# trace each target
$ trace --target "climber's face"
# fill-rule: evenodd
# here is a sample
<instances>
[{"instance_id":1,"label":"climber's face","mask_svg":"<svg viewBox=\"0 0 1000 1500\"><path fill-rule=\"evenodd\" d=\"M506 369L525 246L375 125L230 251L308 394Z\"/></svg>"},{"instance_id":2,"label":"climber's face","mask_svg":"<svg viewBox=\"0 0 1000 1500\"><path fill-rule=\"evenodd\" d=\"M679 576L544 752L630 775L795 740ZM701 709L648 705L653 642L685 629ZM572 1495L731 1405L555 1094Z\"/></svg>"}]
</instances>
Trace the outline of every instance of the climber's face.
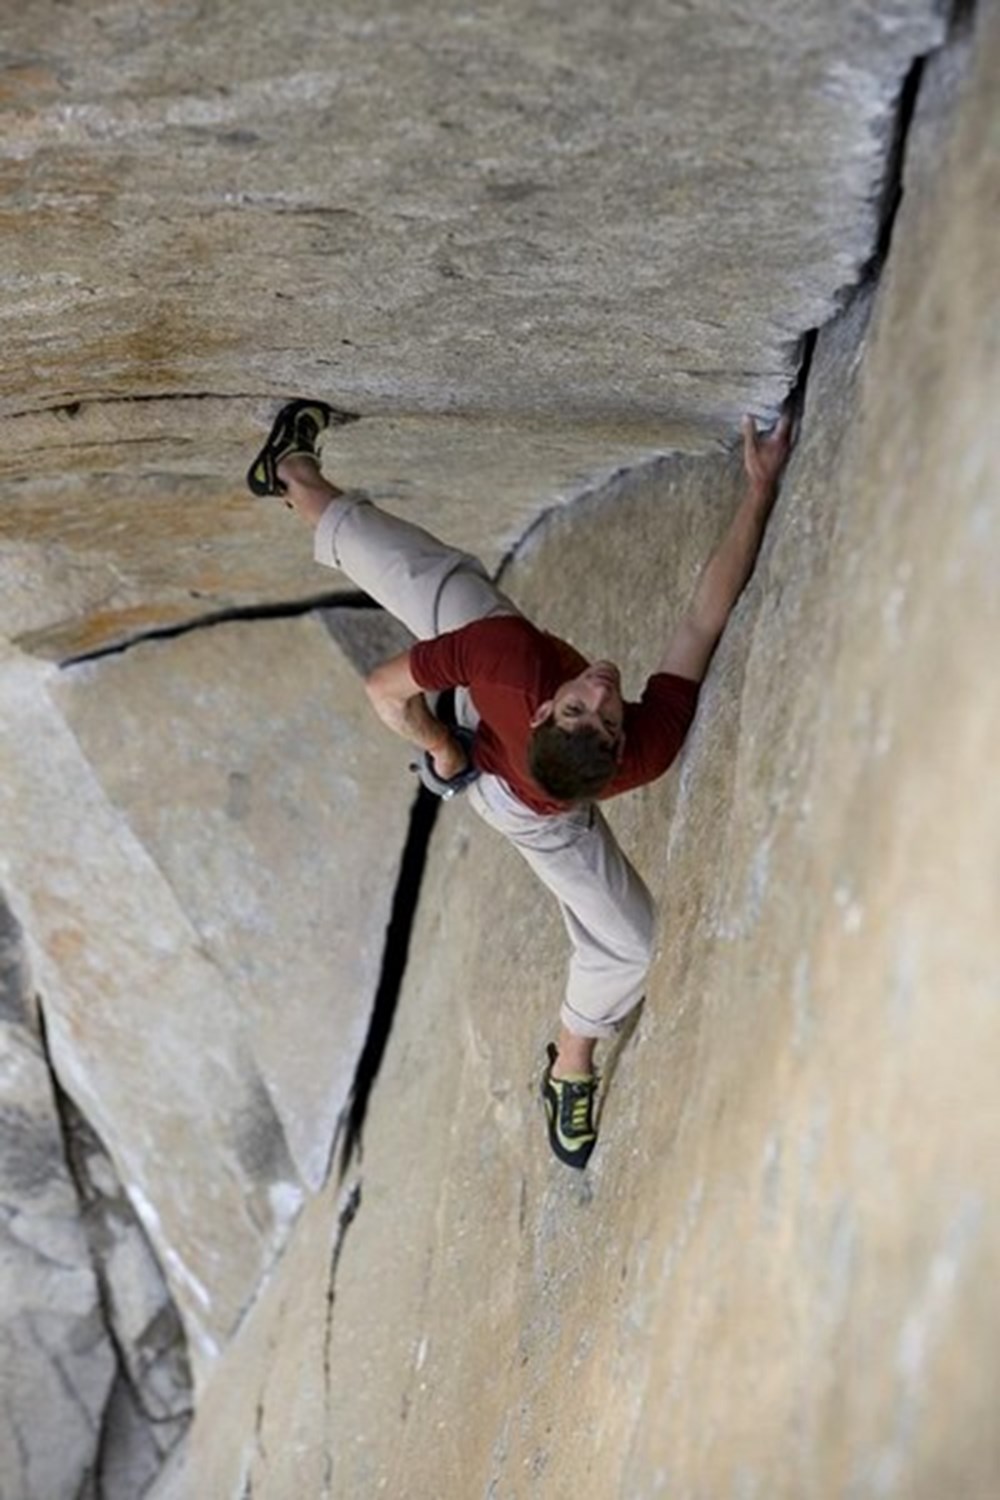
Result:
<instances>
[{"instance_id":1,"label":"climber's face","mask_svg":"<svg viewBox=\"0 0 1000 1500\"><path fill-rule=\"evenodd\" d=\"M561 728L571 732L584 726L593 728L610 744L621 745L624 710L619 670L614 663L602 659L592 664L576 677L561 684L551 699L540 705L532 721L533 728L551 718Z\"/></svg>"}]
</instances>

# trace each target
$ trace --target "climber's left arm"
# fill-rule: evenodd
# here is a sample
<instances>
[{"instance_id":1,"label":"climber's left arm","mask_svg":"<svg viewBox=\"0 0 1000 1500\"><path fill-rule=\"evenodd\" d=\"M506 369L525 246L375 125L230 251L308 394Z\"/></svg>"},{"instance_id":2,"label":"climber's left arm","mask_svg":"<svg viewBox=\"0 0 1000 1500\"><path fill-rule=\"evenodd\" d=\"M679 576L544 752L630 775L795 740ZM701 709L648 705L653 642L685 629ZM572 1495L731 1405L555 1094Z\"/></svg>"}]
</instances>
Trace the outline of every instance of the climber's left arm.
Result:
<instances>
[{"instance_id":1,"label":"climber's left arm","mask_svg":"<svg viewBox=\"0 0 1000 1500\"><path fill-rule=\"evenodd\" d=\"M746 486L740 504L724 536L704 566L689 607L671 637L656 670L701 682L730 614L751 573L777 492L779 479L792 445L792 417L787 410L768 436L759 436L752 416L743 418L743 449Z\"/></svg>"}]
</instances>

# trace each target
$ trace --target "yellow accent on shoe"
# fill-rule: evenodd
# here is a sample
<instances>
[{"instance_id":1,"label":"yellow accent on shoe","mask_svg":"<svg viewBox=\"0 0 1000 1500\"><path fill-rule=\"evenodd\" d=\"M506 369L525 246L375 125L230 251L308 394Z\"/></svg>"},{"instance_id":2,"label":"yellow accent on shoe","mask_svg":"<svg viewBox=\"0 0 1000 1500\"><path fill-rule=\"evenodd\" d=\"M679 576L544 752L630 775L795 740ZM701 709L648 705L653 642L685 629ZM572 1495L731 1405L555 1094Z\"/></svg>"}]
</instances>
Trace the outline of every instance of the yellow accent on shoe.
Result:
<instances>
[{"instance_id":1,"label":"yellow accent on shoe","mask_svg":"<svg viewBox=\"0 0 1000 1500\"><path fill-rule=\"evenodd\" d=\"M553 1078L551 1070L557 1057L556 1049L551 1045L548 1050L549 1064L542 1079L542 1094L547 1120L550 1145L554 1154L565 1164L581 1170L586 1164L598 1137L591 1116L599 1082L595 1075L575 1075L565 1078Z\"/></svg>"}]
</instances>

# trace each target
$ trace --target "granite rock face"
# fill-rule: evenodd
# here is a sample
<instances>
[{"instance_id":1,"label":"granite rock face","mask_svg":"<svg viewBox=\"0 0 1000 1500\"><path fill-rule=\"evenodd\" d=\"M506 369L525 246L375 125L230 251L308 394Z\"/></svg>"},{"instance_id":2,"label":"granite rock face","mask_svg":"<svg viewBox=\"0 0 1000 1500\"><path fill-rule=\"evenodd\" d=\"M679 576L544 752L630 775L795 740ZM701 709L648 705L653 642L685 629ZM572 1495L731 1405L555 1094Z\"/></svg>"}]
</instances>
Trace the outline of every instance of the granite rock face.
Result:
<instances>
[{"instance_id":1,"label":"granite rock face","mask_svg":"<svg viewBox=\"0 0 1000 1500\"><path fill-rule=\"evenodd\" d=\"M827 320L874 250L896 109L911 59L940 43L944 20L934 0L773 0L736 9L722 0L618 6L587 0L568 9L507 0L501 6L235 3L144 8L97 0L70 7L47 0L7 17L0 75L3 339L0 414L4 419L0 632L59 659L235 605L311 594L316 577L278 513L250 505L241 478L279 397L318 393L358 420L338 430L328 463L347 485L363 484L497 563L541 510L626 463L682 445L702 449L729 437L742 410L773 413L793 377L802 332Z\"/></svg>"},{"instance_id":2,"label":"granite rock face","mask_svg":"<svg viewBox=\"0 0 1000 1500\"><path fill-rule=\"evenodd\" d=\"M4 1123L2 1206L5 1229L0 1265L0 1342L3 1346L0 1480L4 1494L34 1500L73 1495L100 1500L133 1500L147 1490L188 1428L192 1397L185 1337L160 1268L104 1149L64 1095L56 1106L48 1065L34 1034L3 1025L0 1106Z\"/></svg>"},{"instance_id":3,"label":"granite rock face","mask_svg":"<svg viewBox=\"0 0 1000 1500\"><path fill-rule=\"evenodd\" d=\"M995 882L1000 809L991 768L1000 727L990 643L997 629L997 271L988 218L996 199L997 10L984 7L972 46L970 8L920 80L911 61L943 40L945 6L896 0L729 5L455 7L48 4L8 19L0 63L3 366L0 528L0 1104L17 1115L2 1152L4 1500L280 1500L388 1495L890 1496L994 1495L1000 1484L993 1412L998 1322ZM376 613L335 604L348 584L318 569L280 503L252 504L240 480L279 397L316 391L349 418L329 436L328 470L481 555L539 622L620 663L636 691L733 506L739 473L726 447L743 408L772 413L819 323L801 437L755 578L720 647L681 767L610 813L663 909L661 946L639 1024L606 1053L601 1146L582 1180L547 1158L536 1087L565 972L562 926L514 854L455 805L435 833L395 1024L347 1176L330 1171L379 972L411 792L406 750L374 727L355 672L403 644ZM895 179L891 138L919 82L891 255L872 261ZM212 626L86 662L86 653L194 621ZM296 619L230 619L277 601L318 606Z\"/></svg>"},{"instance_id":4,"label":"granite rock face","mask_svg":"<svg viewBox=\"0 0 1000 1500\"><path fill-rule=\"evenodd\" d=\"M876 296L863 295L819 337L798 444L755 576L720 647L682 763L666 781L612 805L614 825L661 901L661 945L639 1025L606 1053L601 1145L583 1179L547 1159L536 1083L565 968L561 926L518 858L459 806L447 810L426 876L406 988L369 1116L352 1222L333 1182L302 1219L289 1257L218 1369L180 1466L157 1491L158 1500L214 1495L366 1494L687 1496L992 1495L1000 1482L1000 1456L990 1398L997 1381L998 1172L996 859L1000 809L992 767L1000 720L993 659L1000 546L994 413L998 399L997 272L988 219L997 181L991 128L999 42L994 14L984 18L976 50L959 42L930 67L920 93L891 255ZM616 655L634 692L732 506L737 475L724 460L671 459L634 474L540 527L503 580L517 600L586 649ZM303 1358L294 1384L271 1376L296 1350Z\"/></svg>"},{"instance_id":5,"label":"granite rock face","mask_svg":"<svg viewBox=\"0 0 1000 1500\"><path fill-rule=\"evenodd\" d=\"M49 1070L42 1046L22 935L6 903L0 905L0 1302L0 1489L20 1500L76 1494L82 1478L96 1469L103 1415L115 1374L115 1358L101 1313L99 1289L80 1218L80 1205L67 1164Z\"/></svg>"},{"instance_id":6,"label":"granite rock face","mask_svg":"<svg viewBox=\"0 0 1000 1500\"><path fill-rule=\"evenodd\" d=\"M287 1150L284 1133L254 1059L235 997L162 872L113 806L52 698L45 671L15 656L3 662L4 695L18 714L0 725L0 808L7 839L1 855L3 885L29 939L36 982L45 997L51 1052L64 1086L113 1153L117 1169L171 1279L197 1360L210 1360L244 1309L300 1200L302 1190ZM203 1169L196 1174L177 1165L198 1161Z\"/></svg>"},{"instance_id":7,"label":"granite rock face","mask_svg":"<svg viewBox=\"0 0 1000 1500\"><path fill-rule=\"evenodd\" d=\"M4 663L5 702L16 706L2 732L3 884L30 941L71 1138L77 1194L68 1190L59 1232L81 1258L71 1286L96 1351L71 1331L74 1360L92 1360L92 1429L54 1443L60 1404L30 1372L50 1358L30 1310L3 1327L14 1342L4 1368L44 1417L32 1426L11 1397L11 1422L23 1426L24 1473L4 1467L1 1488L17 1500L75 1496L89 1469L95 1473L95 1500L133 1500L156 1475L186 1426L192 1397L187 1357L199 1382L257 1294L310 1187L323 1182L368 1025L412 789L405 746L369 733L369 712L359 679L318 617L225 625L59 673L11 654ZM47 1245L55 1208L13 1184L6 1203L22 1238ZM60 1141L44 1059L31 1074L47 1111L45 1137L54 1153ZM22 1161L40 1130L11 1128L10 1162ZM365 611L351 629L359 652L367 632L386 639L378 616ZM23 1109L10 1074L3 1108ZM18 1011L17 1056L31 1049ZM8 985L4 1011L28 1003ZM64 1479L35 1481L58 1461Z\"/></svg>"},{"instance_id":8,"label":"granite rock face","mask_svg":"<svg viewBox=\"0 0 1000 1500\"><path fill-rule=\"evenodd\" d=\"M100 1291L101 1312L116 1358L115 1378L102 1415L101 1438L93 1471L93 1488L98 1500L133 1500L147 1490L185 1434L191 1414L193 1394L185 1333L159 1264L102 1142L66 1095L60 1094L59 1113L70 1170L81 1202L82 1221ZM37 1444L46 1431L33 1430L32 1444Z\"/></svg>"},{"instance_id":9,"label":"granite rock face","mask_svg":"<svg viewBox=\"0 0 1000 1500\"><path fill-rule=\"evenodd\" d=\"M22 934L7 905L0 902L0 1113L4 1132L0 1152L0 1212L4 1230L0 1250L0 1491L19 1500L72 1496L87 1500L134 1500L147 1489L186 1430L191 1410L191 1384L184 1335L161 1271L103 1145L53 1078L38 999L33 992Z\"/></svg>"},{"instance_id":10,"label":"granite rock face","mask_svg":"<svg viewBox=\"0 0 1000 1500\"><path fill-rule=\"evenodd\" d=\"M413 787L405 745L371 732L371 716L359 679L316 618L223 624L167 642L154 642L62 673L51 692L115 812L151 857L196 932L199 948L222 979L265 1093L280 1121L279 1137L270 1145L268 1129L249 1126L244 1148L251 1171L266 1169L271 1151L291 1153L291 1178L317 1188L324 1178L338 1120L346 1101L380 973L384 936ZM379 637L381 612L364 612L355 635Z\"/></svg>"}]
</instances>

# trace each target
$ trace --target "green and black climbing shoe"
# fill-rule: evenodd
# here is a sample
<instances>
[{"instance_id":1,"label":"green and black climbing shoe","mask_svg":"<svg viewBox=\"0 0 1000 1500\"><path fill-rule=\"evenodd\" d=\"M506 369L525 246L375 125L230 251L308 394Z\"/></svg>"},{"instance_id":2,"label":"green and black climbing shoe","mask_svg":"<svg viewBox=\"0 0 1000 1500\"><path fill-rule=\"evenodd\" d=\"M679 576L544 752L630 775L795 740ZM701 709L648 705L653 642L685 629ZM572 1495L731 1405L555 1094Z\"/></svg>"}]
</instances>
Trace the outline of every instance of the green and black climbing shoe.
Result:
<instances>
[{"instance_id":1,"label":"green and black climbing shoe","mask_svg":"<svg viewBox=\"0 0 1000 1500\"><path fill-rule=\"evenodd\" d=\"M563 1078L553 1078L552 1069L558 1055L556 1047L550 1043L548 1050L548 1064L542 1080L542 1096L547 1119L550 1145L556 1156L566 1165L579 1169L585 1167L596 1142L597 1134L594 1122L594 1106L598 1083L596 1075L573 1075Z\"/></svg>"},{"instance_id":2,"label":"green and black climbing shoe","mask_svg":"<svg viewBox=\"0 0 1000 1500\"><path fill-rule=\"evenodd\" d=\"M319 436L330 424L334 416L332 408L325 403L315 400L295 400L285 405L278 413L265 443L247 472L247 484L253 494L259 496L282 496L285 492L285 486L277 476L277 465L282 459L295 455L317 456L316 446Z\"/></svg>"}]
</instances>

